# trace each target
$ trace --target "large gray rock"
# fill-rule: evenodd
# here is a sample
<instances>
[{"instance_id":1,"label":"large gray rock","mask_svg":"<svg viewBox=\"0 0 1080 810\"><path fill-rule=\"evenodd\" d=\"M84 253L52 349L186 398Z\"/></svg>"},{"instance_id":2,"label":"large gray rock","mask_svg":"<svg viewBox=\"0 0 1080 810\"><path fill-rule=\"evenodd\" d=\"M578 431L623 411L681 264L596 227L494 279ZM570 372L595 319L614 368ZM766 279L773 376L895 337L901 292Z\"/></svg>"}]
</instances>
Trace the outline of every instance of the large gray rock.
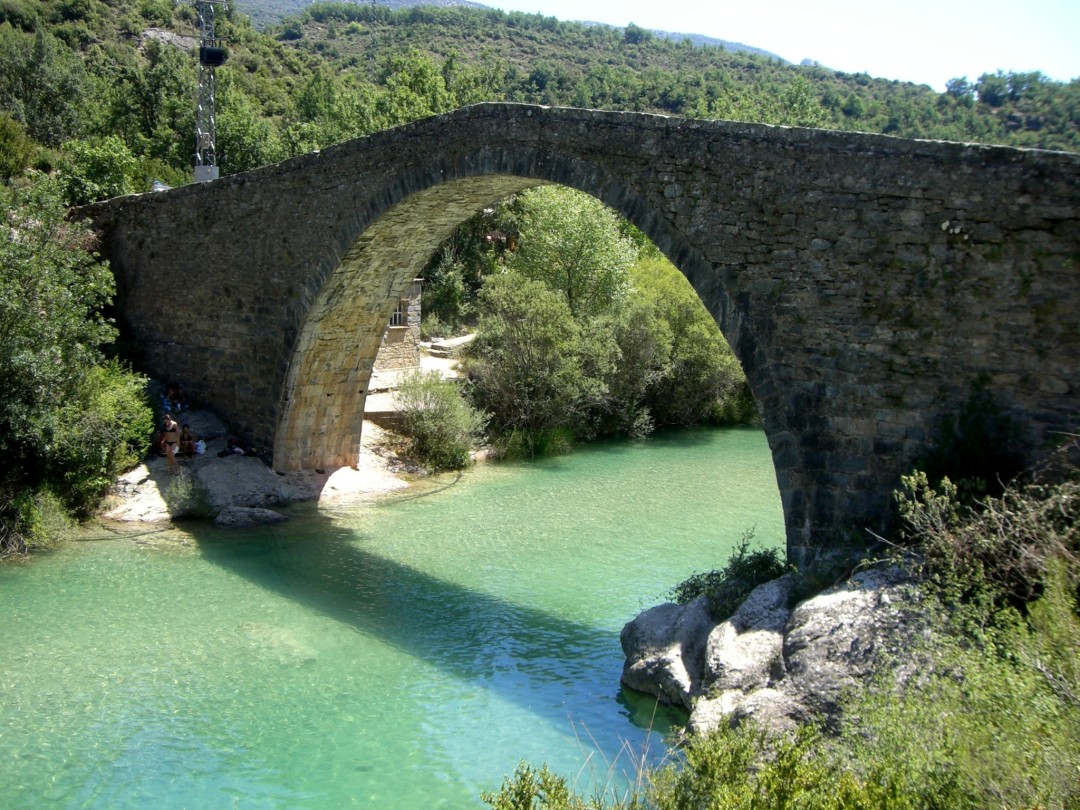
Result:
<instances>
[{"instance_id":1,"label":"large gray rock","mask_svg":"<svg viewBox=\"0 0 1080 810\"><path fill-rule=\"evenodd\" d=\"M729 619L715 626L709 633L706 647L705 670L702 674L703 685L707 691L720 691L734 689L751 689L769 681L774 670L779 674L783 669L782 655L784 643L784 632L791 612L788 606L792 582L789 575L757 587Z\"/></svg>"},{"instance_id":2,"label":"large gray rock","mask_svg":"<svg viewBox=\"0 0 1080 810\"><path fill-rule=\"evenodd\" d=\"M261 459L251 456L229 456L195 470L196 478L210 504L216 511L232 506L264 508L286 504L291 500L289 489L281 477L277 476Z\"/></svg>"},{"instance_id":3,"label":"large gray rock","mask_svg":"<svg viewBox=\"0 0 1080 810\"><path fill-rule=\"evenodd\" d=\"M783 657L786 665L788 690L814 713L830 718L838 713L841 694L887 665L905 678L916 665L912 658L911 638L920 632L919 612L912 609L917 596L904 571L896 567L870 569L856 574L847 582L802 603L793 612L785 635Z\"/></svg>"},{"instance_id":4,"label":"large gray rock","mask_svg":"<svg viewBox=\"0 0 1080 810\"><path fill-rule=\"evenodd\" d=\"M620 635L620 642L626 659L621 681L632 689L654 695L663 702L688 707L694 695L699 693L708 633L714 623L709 615L704 596L684 606L666 603L647 610L625 626Z\"/></svg>"},{"instance_id":5,"label":"large gray rock","mask_svg":"<svg viewBox=\"0 0 1080 810\"><path fill-rule=\"evenodd\" d=\"M841 710L840 695L887 666L904 678L919 668L910 655L900 655L920 628L914 603L918 596L906 573L894 566L869 569L791 609L789 604L796 581L792 574L757 587L730 618L718 622L709 617L703 597L683 607L669 603L646 611L625 626L620 639L626 656L622 680L626 686L691 710L689 731L702 733L724 722L736 723L751 717L764 727L783 732L816 716L834 722Z\"/></svg>"}]
</instances>

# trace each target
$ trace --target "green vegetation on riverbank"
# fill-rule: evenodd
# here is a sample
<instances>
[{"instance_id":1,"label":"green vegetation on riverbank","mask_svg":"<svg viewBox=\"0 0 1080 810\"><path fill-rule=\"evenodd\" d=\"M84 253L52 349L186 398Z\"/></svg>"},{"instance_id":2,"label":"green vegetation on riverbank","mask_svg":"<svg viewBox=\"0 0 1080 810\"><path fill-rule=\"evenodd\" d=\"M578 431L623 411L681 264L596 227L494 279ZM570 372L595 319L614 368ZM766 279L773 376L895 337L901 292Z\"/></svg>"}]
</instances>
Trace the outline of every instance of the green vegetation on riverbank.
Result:
<instances>
[{"instance_id":1,"label":"green vegetation on riverbank","mask_svg":"<svg viewBox=\"0 0 1080 810\"><path fill-rule=\"evenodd\" d=\"M104 355L103 348L116 332L101 314L111 298L114 282L110 270L86 252L91 235L64 219L65 210L58 183L45 177L23 186L0 186L0 311L0 334L4 338L0 359L0 457L4 458L0 481L0 556L45 543L64 526L69 514L82 518L90 515L117 476L146 452L153 426L152 413L145 399L145 380Z\"/></svg>"},{"instance_id":2,"label":"green vegetation on riverbank","mask_svg":"<svg viewBox=\"0 0 1080 810\"><path fill-rule=\"evenodd\" d=\"M739 363L686 278L639 232L596 199L566 187L546 186L532 189L478 215L462 225L426 268L424 331L430 336L472 328L476 338L464 351L461 417L470 412L486 423L489 444L500 457L561 452L574 442L612 435L643 437L657 428L756 423L758 413ZM412 393L400 400L419 460L440 469L463 455L448 450L460 440L435 435L432 424L409 403L426 400ZM428 381L429 401L442 401L435 381Z\"/></svg>"}]
</instances>

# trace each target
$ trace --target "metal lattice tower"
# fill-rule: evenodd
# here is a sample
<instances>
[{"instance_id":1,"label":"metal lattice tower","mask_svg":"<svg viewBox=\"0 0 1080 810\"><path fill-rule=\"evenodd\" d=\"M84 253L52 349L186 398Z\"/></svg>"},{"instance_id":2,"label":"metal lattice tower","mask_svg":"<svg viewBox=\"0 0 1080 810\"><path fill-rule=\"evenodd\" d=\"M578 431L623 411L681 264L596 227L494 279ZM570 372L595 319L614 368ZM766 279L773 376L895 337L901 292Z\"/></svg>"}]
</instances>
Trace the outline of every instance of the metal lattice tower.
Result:
<instances>
[{"instance_id":1,"label":"metal lattice tower","mask_svg":"<svg viewBox=\"0 0 1080 810\"><path fill-rule=\"evenodd\" d=\"M215 69L224 63L226 54L222 41L216 37L214 23L215 7L225 5L226 0L196 0L195 4L199 19L200 30L198 98L196 108L196 145L194 165L194 182L203 182L217 179L219 175L216 146L215 101Z\"/></svg>"}]
</instances>

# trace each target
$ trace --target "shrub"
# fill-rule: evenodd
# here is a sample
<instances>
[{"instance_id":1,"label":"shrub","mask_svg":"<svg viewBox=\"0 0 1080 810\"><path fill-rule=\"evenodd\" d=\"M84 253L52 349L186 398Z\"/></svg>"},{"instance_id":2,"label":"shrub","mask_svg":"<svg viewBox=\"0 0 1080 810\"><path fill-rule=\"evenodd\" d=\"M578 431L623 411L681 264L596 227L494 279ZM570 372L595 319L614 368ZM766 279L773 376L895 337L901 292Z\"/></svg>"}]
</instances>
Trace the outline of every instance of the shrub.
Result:
<instances>
[{"instance_id":1,"label":"shrub","mask_svg":"<svg viewBox=\"0 0 1080 810\"><path fill-rule=\"evenodd\" d=\"M694 574L673 588L670 594L672 600L679 604L684 605L703 595L707 598L710 615L717 620L731 616L755 588L784 575L784 566L777 548L749 550L749 545L755 531L751 528L745 532L722 570Z\"/></svg>"},{"instance_id":2,"label":"shrub","mask_svg":"<svg viewBox=\"0 0 1080 810\"><path fill-rule=\"evenodd\" d=\"M140 0L138 6L138 10L141 16L151 25L164 26L169 26L172 20L174 3L170 0Z\"/></svg>"},{"instance_id":3,"label":"shrub","mask_svg":"<svg viewBox=\"0 0 1080 810\"><path fill-rule=\"evenodd\" d=\"M37 26L39 19L39 4L28 0L0 0L0 23L9 22L13 27L20 28L25 31L33 31Z\"/></svg>"},{"instance_id":4,"label":"shrub","mask_svg":"<svg viewBox=\"0 0 1080 810\"><path fill-rule=\"evenodd\" d=\"M54 543L72 530L73 522L66 512L63 502L47 489L35 490L22 489L17 491L0 492L0 558L13 554L21 554L31 550L43 548Z\"/></svg>"},{"instance_id":5,"label":"shrub","mask_svg":"<svg viewBox=\"0 0 1080 810\"><path fill-rule=\"evenodd\" d=\"M570 790L565 778L552 773L545 764L539 771L525 763L521 763L512 777L505 780L498 793L483 792L480 798L495 810L533 810L538 807L547 810L589 810L593 808L601 808L605 805L598 802L587 803Z\"/></svg>"},{"instance_id":6,"label":"shrub","mask_svg":"<svg viewBox=\"0 0 1080 810\"><path fill-rule=\"evenodd\" d=\"M145 378L126 369L113 360L87 369L73 398L48 415L48 440L47 467L49 479L61 483L67 505L79 516L85 517L92 513L119 474L135 465L146 454L154 428L154 415L147 396Z\"/></svg>"},{"instance_id":7,"label":"shrub","mask_svg":"<svg viewBox=\"0 0 1080 810\"><path fill-rule=\"evenodd\" d=\"M847 711L842 746L853 766L884 795L904 797L909 807L1080 807L1080 617L1077 606L1077 586L1080 581L1080 484L1073 475L1056 484L1015 485L973 506L964 504L947 477L935 488L922 472L903 478L904 490L897 495L905 525L904 538L914 548L905 557L924 578L924 590L936 603L930 635L922 641L934 663L933 670L903 684L891 678L853 699Z\"/></svg>"},{"instance_id":8,"label":"shrub","mask_svg":"<svg viewBox=\"0 0 1080 810\"><path fill-rule=\"evenodd\" d=\"M190 476L185 473L171 477L168 486L162 494L172 519L190 518L197 519L208 519L214 515L214 509L210 501L208 492Z\"/></svg>"},{"instance_id":9,"label":"shrub","mask_svg":"<svg viewBox=\"0 0 1080 810\"><path fill-rule=\"evenodd\" d=\"M120 138L111 135L100 138L68 141L63 147L64 158L61 173L61 181L66 201L72 206L132 193L134 189L131 179L137 168L138 162Z\"/></svg>"},{"instance_id":10,"label":"shrub","mask_svg":"<svg viewBox=\"0 0 1080 810\"><path fill-rule=\"evenodd\" d=\"M538 431L513 430L496 436L493 443L493 455L501 459L519 459L540 456L562 455L571 452L574 442L574 434L568 428L553 428L548 430Z\"/></svg>"},{"instance_id":11,"label":"shrub","mask_svg":"<svg viewBox=\"0 0 1080 810\"><path fill-rule=\"evenodd\" d=\"M976 509L961 504L956 486L946 477L935 489L924 473L918 471L902 479L903 489L897 495L905 542L918 548L920 570L950 601L970 603L988 601L987 609L1007 603L1021 607L1042 593L1053 562L1063 564L1074 587L1080 579L1080 480L1068 480L1053 486L1038 483L1006 489L999 498L985 498Z\"/></svg>"},{"instance_id":12,"label":"shrub","mask_svg":"<svg viewBox=\"0 0 1080 810\"><path fill-rule=\"evenodd\" d=\"M26 134L22 125L6 114L0 114L0 181L19 175L29 166L35 150L35 145Z\"/></svg>"},{"instance_id":13,"label":"shrub","mask_svg":"<svg viewBox=\"0 0 1080 810\"><path fill-rule=\"evenodd\" d=\"M442 337L448 337L453 334L453 330L448 324L441 320L436 313L424 313L421 322L421 338L425 340Z\"/></svg>"},{"instance_id":14,"label":"shrub","mask_svg":"<svg viewBox=\"0 0 1080 810\"><path fill-rule=\"evenodd\" d=\"M749 722L734 728L725 724L708 734L691 740L683 749L684 762L669 764L653 775L645 806L659 810L689 810L694 809L755 810L759 808L812 808L818 810L864 807L915 807L902 802L886 805L873 802L870 788L848 772L839 758L831 756L815 726L803 726L791 737L783 738L761 732Z\"/></svg>"},{"instance_id":15,"label":"shrub","mask_svg":"<svg viewBox=\"0 0 1080 810\"><path fill-rule=\"evenodd\" d=\"M720 399L715 402L708 420L717 425L758 425L761 421L761 416L751 390L747 381L743 379L732 388L721 395Z\"/></svg>"},{"instance_id":16,"label":"shrub","mask_svg":"<svg viewBox=\"0 0 1080 810\"><path fill-rule=\"evenodd\" d=\"M396 393L396 405L403 421L403 430L410 439L412 455L435 470L462 469L470 463L470 451L478 439L486 422L486 416L467 403L462 397L457 383L443 379L438 372L417 372L408 375L403 379Z\"/></svg>"},{"instance_id":17,"label":"shrub","mask_svg":"<svg viewBox=\"0 0 1080 810\"><path fill-rule=\"evenodd\" d=\"M889 678L854 698L846 709L839 749L859 775L873 784L880 795L904 797L906 806L964 808L1005 807L1080 807L1080 646L1080 624L1071 592L1063 578L1049 582L1047 593L1033 604L1031 622L1024 622L1012 611L997 616L998 627L973 637L955 623L948 609L937 612L937 629L923 642L933 655L934 669L902 685Z\"/></svg>"}]
</instances>

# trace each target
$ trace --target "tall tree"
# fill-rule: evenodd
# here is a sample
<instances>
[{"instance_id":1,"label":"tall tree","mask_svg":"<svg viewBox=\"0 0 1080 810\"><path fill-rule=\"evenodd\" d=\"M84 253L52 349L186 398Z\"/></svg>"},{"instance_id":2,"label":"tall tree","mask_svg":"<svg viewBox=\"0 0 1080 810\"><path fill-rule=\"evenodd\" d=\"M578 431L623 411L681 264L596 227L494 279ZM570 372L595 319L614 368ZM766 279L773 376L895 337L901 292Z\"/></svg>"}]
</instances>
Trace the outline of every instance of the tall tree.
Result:
<instances>
[{"instance_id":1,"label":"tall tree","mask_svg":"<svg viewBox=\"0 0 1080 810\"><path fill-rule=\"evenodd\" d=\"M0 187L0 268L0 402L0 453L7 463L32 456L48 443L44 434L47 411L73 397L84 369L100 360L100 344L112 338L114 330L97 314L115 289L111 271L84 250L86 234L64 220L64 205L57 183L43 180L27 188Z\"/></svg>"},{"instance_id":2,"label":"tall tree","mask_svg":"<svg viewBox=\"0 0 1080 810\"><path fill-rule=\"evenodd\" d=\"M80 133L82 125L82 115L88 84L83 62L42 26L31 38L4 24L0 29L0 63L4 66L0 74L0 108L24 125L29 135L36 141L51 146L59 146L63 141Z\"/></svg>"},{"instance_id":3,"label":"tall tree","mask_svg":"<svg viewBox=\"0 0 1080 810\"><path fill-rule=\"evenodd\" d=\"M579 435L587 425L589 411L606 396L606 388L592 370L608 368L617 351L610 336L584 331L572 315L565 299L539 281L527 279L511 271L490 277L480 292L480 327L470 353L469 374L471 389L478 409L492 413L492 428L505 435L517 432L530 450L553 432L563 428Z\"/></svg>"},{"instance_id":4,"label":"tall tree","mask_svg":"<svg viewBox=\"0 0 1080 810\"><path fill-rule=\"evenodd\" d=\"M621 234L621 219L610 209L591 196L561 186L543 186L526 191L519 196L511 210L521 236L518 249L511 256L509 266L524 276L541 282L561 294L575 318L588 318L616 308L624 301L630 290L628 271L638 254L632 241Z\"/></svg>"}]
</instances>

